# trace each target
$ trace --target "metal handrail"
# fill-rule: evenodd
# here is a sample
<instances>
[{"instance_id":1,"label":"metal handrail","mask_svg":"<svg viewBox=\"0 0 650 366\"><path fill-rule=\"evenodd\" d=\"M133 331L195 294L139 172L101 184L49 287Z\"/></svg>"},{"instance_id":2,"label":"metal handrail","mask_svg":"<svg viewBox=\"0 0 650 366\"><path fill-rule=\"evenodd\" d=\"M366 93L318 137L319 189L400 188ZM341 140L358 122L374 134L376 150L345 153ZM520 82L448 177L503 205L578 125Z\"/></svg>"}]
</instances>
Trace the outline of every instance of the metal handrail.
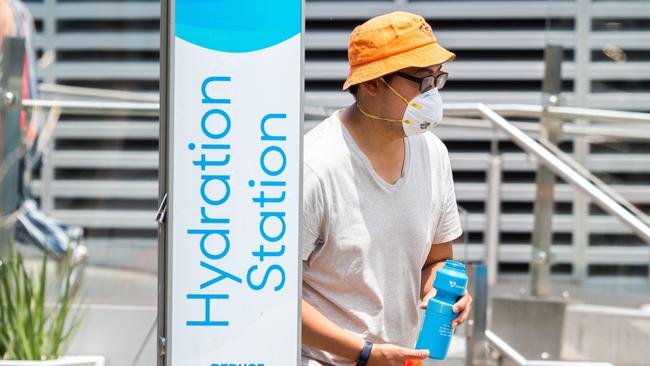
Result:
<instances>
[{"instance_id":1,"label":"metal handrail","mask_svg":"<svg viewBox=\"0 0 650 366\"><path fill-rule=\"evenodd\" d=\"M40 93L51 94L74 97L79 97L109 100L116 100L134 102L150 102L159 103L159 93L136 92L110 89L93 88L72 86L57 84L42 83L37 86Z\"/></svg>"},{"instance_id":2,"label":"metal handrail","mask_svg":"<svg viewBox=\"0 0 650 366\"><path fill-rule=\"evenodd\" d=\"M647 243L650 244L650 227L601 190L595 185L553 154L543 146L518 129L505 119L483 104L480 103L475 106L479 110L483 117L491 121L500 130L508 135L515 144L525 151L534 155L539 161L564 180L578 188L593 199L595 204L607 212L617 217L630 228L636 234Z\"/></svg>"},{"instance_id":3,"label":"metal handrail","mask_svg":"<svg viewBox=\"0 0 650 366\"><path fill-rule=\"evenodd\" d=\"M39 109L59 108L64 113L86 114L123 115L159 116L159 103L149 103L142 102L88 101L58 100L47 100L25 99L22 103L23 108L32 109Z\"/></svg>"},{"instance_id":4,"label":"metal handrail","mask_svg":"<svg viewBox=\"0 0 650 366\"><path fill-rule=\"evenodd\" d=\"M486 338L491 347L495 349L500 355L506 357L519 366L614 366L613 364L605 362L581 361L542 360L528 360L505 341L492 332L486 329L485 334Z\"/></svg>"},{"instance_id":5,"label":"metal handrail","mask_svg":"<svg viewBox=\"0 0 650 366\"><path fill-rule=\"evenodd\" d=\"M600 136L604 137L637 140L650 140L650 131L647 127L625 126L626 127L619 126L597 125L580 125L572 123L566 123L562 125L562 132L569 135L594 136Z\"/></svg>"},{"instance_id":6,"label":"metal handrail","mask_svg":"<svg viewBox=\"0 0 650 366\"><path fill-rule=\"evenodd\" d=\"M609 110L580 108L563 106L548 106L548 113L556 117L567 120L568 119L587 119L593 122L636 123L645 123L650 122L650 114L643 113Z\"/></svg>"},{"instance_id":7,"label":"metal handrail","mask_svg":"<svg viewBox=\"0 0 650 366\"><path fill-rule=\"evenodd\" d=\"M561 160L586 178L602 191L608 195L641 220L647 225L650 225L650 217L631 203L624 197L613 189L599 178L592 173L555 145L548 143L543 140L539 140L541 144L554 154Z\"/></svg>"},{"instance_id":8,"label":"metal handrail","mask_svg":"<svg viewBox=\"0 0 650 366\"><path fill-rule=\"evenodd\" d=\"M560 106L548 106L545 112L542 105L511 104L489 104L488 107L503 116L512 117L520 117L537 118L541 117L543 113L547 113L554 117L565 120L580 119L589 120L593 122L624 123L645 123L650 122L650 114L624 111L583 108ZM468 111L478 115L473 103L452 103L450 104L445 104L445 109L449 111L450 109L461 113L461 115L467 115Z\"/></svg>"}]
</instances>

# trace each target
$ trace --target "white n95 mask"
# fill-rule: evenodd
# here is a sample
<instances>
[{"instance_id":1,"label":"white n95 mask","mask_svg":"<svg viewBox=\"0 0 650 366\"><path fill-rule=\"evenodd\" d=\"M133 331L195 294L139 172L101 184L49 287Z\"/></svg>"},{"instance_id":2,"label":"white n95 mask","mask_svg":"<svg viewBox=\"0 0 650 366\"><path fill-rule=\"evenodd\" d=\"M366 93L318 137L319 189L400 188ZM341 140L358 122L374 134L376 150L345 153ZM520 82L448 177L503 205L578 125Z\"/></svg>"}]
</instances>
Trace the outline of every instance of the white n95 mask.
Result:
<instances>
[{"instance_id":1,"label":"white n95 mask","mask_svg":"<svg viewBox=\"0 0 650 366\"><path fill-rule=\"evenodd\" d=\"M406 136L421 134L432 128L442 120L443 112L443 106L442 99L436 87L418 95L410 101L405 98L381 78L391 91L401 98L407 105L402 119L392 119L372 115L362 110L358 103L356 105L360 112L369 118L393 122L401 122Z\"/></svg>"}]
</instances>

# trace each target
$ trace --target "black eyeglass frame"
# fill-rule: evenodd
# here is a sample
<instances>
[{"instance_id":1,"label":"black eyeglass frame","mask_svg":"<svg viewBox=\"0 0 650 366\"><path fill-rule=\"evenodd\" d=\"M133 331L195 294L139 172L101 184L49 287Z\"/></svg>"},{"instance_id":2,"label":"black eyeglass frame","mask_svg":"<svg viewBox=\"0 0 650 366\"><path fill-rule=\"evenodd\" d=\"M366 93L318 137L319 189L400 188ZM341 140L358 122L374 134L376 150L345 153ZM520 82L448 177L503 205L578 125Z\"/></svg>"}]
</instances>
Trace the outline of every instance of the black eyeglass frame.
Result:
<instances>
[{"instance_id":1,"label":"black eyeglass frame","mask_svg":"<svg viewBox=\"0 0 650 366\"><path fill-rule=\"evenodd\" d=\"M435 75L428 75L422 78L402 72L398 71L393 73L395 75L417 83L419 83L420 93L425 93L433 88L442 89L444 86L448 78L448 73L444 72L440 72ZM433 83L431 83L429 87L425 86L425 80L429 79L433 78Z\"/></svg>"}]
</instances>

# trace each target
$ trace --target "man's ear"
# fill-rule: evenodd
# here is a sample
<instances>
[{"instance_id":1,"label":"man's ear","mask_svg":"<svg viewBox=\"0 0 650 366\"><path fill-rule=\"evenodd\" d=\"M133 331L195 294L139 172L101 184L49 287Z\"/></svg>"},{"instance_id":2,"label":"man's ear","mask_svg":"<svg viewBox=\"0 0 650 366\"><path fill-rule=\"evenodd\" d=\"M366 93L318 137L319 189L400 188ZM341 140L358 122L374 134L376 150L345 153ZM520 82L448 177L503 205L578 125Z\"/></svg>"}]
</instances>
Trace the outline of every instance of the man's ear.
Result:
<instances>
[{"instance_id":1,"label":"man's ear","mask_svg":"<svg viewBox=\"0 0 650 366\"><path fill-rule=\"evenodd\" d=\"M373 97L377 95L379 87L380 82L382 81L377 78L372 80L367 81L360 84L361 88L363 88L368 95Z\"/></svg>"}]
</instances>

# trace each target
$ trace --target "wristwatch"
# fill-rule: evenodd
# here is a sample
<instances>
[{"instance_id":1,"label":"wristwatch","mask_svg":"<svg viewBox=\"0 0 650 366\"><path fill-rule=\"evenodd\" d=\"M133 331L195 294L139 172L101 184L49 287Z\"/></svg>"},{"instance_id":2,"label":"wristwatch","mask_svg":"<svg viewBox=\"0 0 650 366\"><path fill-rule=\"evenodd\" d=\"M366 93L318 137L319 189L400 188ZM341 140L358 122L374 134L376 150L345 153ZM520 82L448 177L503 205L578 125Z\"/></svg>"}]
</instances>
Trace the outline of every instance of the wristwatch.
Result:
<instances>
[{"instance_id":1,"label":"wristwatch","mask_svg":"<svg viewBox=\"0 0 650 366\"><path fill-rule=\"evenodd\" d=\"M355 364L357 366L366 366L367 363L370 357L371 352L373 344L373 343L365 339L365 343Z\"/></svg>"}]
</instances>

